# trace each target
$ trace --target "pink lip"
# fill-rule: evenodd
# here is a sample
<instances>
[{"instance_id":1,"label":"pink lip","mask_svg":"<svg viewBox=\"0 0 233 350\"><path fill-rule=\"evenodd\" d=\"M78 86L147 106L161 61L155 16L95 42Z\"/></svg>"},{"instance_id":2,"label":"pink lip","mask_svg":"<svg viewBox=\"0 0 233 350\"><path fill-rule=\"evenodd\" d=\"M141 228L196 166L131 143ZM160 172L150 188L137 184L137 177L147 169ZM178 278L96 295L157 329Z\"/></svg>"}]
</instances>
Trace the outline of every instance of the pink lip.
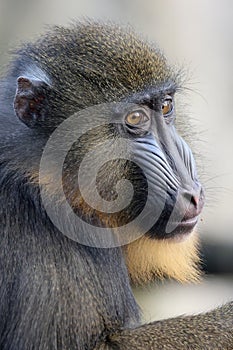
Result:
<instances>
[{"instance_id":1,"label":"pink lip","mask_svg":"<svg viewBox=\"0 0 233 350\"><path fill-rule=\"evenodd\" d=\"M198 220L199 217L197 216L196 216L189 218L185 219L185 218L182 220L180 224L188 225L192 225L195 226L197 224Z\"/></svg>"},{"instance_id":2,"label":"pink lip","mask_svg":"<svg viewBox=\"0 0 233 350\"><path fill-rule=\"evenodd\" d=\"M177 223L177 227L175 228L175 232L178 237L184 237L192 232L198 221L199 217L200 216L195 216L195 217L184 219L179 223Z\"/></svg>"}]
</instances>

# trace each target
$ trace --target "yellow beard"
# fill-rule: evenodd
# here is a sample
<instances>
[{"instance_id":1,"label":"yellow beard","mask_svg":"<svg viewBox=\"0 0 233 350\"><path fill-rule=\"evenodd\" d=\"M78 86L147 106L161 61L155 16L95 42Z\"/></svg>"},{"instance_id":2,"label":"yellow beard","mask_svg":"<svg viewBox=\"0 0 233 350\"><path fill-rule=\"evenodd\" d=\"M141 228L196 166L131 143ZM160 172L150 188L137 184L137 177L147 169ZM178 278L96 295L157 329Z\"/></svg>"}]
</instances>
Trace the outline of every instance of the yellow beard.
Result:
<instances>
[{"instance_id":1,"label":"yellow beard","mask_svg":"<svg viewBox=\"0 0 233 350\"><path fill-rule=\"evenodd\" d=\"M144 236L124 247L125 258L128 269L129 275L133 283L140 284L148 282L152 280L156 277L162 278L167 277L173 278L181 282L194 281L198 281L200 278L199 264L200 260L198 253L198 237L196 233L193 233L184 240L179 242L171 239L163 240L158 240L150 238L144 235Z\"/></svg>"}]
</instances>

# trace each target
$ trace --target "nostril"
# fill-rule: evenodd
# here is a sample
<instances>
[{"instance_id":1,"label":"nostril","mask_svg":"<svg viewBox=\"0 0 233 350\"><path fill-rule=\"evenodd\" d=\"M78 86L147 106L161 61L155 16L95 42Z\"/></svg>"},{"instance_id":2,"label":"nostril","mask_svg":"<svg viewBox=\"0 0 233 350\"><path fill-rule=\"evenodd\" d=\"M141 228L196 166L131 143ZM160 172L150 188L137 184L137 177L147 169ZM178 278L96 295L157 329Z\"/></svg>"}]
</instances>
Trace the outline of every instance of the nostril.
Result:
<instances>
[{"instance_id":1,"label":"nostril","mask_svg":"<svg viewBox=\"0 0 233 350\"><path fill-rule=\"evenodd\" d=\"M193 195L191 198L192 205L193 203L196 208L197 208L199 202L200 196L197 195Z\"/></svg>"},{"instance_id":2,"label":"nostril","mask_svg":"<svg viewBox=\"0 0 233 350\"><path fill-rule=\"evenodd\" d=\"M184 200L183 203L185 206L184 210L185 212L182 222L186 222L190 220L193 220L198 217L202 210L204 205L204 192L201 186L198 187L200 188L196 188L187 190L183 190L182 196Z\"/></svg>"}]
</instances>

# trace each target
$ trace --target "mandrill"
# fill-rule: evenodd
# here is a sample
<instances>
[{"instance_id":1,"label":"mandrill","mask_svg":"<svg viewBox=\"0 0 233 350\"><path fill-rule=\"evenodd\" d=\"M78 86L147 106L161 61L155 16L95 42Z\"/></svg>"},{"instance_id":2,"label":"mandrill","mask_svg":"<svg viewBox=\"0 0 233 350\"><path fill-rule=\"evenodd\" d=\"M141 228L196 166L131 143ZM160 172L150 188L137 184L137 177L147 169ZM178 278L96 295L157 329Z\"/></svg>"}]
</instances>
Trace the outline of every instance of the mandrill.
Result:
<instances>
[{"instance_id":1,"label":"mandrill","mask_svg":"<svg viewBox=\"0 0 233 350\"><path fill-rule=\"evenodd\" d=\"M140 311L131 289L130 281L143 283L162 276L174 278L180 281L199 280L198 237L194 230L204 203L204 191L198 179L193 154L181 135L189 126L184 117L176 115L175 96L182 87L181 73L168 65L166 59L157 48L144 40L131 29L121 28L116 24L87 21L78 22L69 28L55 27L33 43L24 44L14 55L7 72L0 80L0 230L1 239L0 260L0 350L88 350L127 349L150 350L218 350L233 349L233 303L228 304L208 313L141 324Z\"/></svg>"}]
</instances>

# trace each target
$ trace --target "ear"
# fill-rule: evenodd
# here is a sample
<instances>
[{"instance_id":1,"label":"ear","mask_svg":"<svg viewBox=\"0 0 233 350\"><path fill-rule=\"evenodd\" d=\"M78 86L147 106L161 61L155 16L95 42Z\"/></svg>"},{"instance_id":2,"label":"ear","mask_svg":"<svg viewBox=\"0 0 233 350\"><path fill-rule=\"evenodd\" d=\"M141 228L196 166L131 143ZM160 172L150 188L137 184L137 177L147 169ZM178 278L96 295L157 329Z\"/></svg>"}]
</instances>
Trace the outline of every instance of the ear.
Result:
<instances>
[{"instance_id":1,"label":"ear","mask_svg":"<svg viewBox=\"0 0 233 350\"><path fill-rule=\"evenodd\" d=\"M14 109L17 116L21 121L31 128L35 128L42 125L45 120L48 109L48 96L50 88L48 84L41 80L33 80L23 76L22 76L17 79L17 86L16 93L14 101Z\"/></svg>"}]
</instances>

